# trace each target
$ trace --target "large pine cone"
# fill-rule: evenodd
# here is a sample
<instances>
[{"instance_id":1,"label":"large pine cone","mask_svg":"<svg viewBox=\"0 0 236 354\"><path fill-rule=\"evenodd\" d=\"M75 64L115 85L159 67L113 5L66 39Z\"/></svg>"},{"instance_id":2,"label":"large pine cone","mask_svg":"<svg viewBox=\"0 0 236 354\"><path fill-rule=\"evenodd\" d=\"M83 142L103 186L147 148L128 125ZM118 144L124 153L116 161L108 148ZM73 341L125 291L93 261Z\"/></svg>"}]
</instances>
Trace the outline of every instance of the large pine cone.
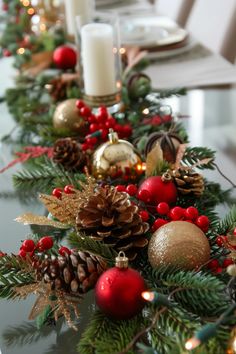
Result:
<instances>
[{"instance_id":1,"label":"large pine cone","mask_svg":"<svg viewBox=\"0 0 236 354\"><path fill-rule=\"evenodd\" d=\"M88 200L80 205L76 221L78 230L83 231L87 235L96 240L101 241L119 251L124 251L129 259L132 260L136 257L138 250L144 248L148 243L148 239L143 235L148 231L149 227L148 223L143 222L139 214L139 210L137 206L132 204L127 193L119 192L112 186L106 186L104 187L99 187L95 193L87 199Z\"/></svg>"},{"instance_id":2,"label":"large pine cone","mask_svg":"<svg viewBox=\"0 0 236 354\"><path fill-rule=\"evenodd\" d=\"M192 170L184 169L179 169L171 171L171 174L174 179L174 181L180 194L185 195L191 195L191 194L197 197L199 197L203 194L204 190L204 181L202 175Z\"/></svg>"},{"instance_id":3,"label":"large pine cone","mask_svg":"<svg viewBox=\"0 0 236 354\"><path fill-rule=\"evenodd\" d=\"M35 266L36 270L36 276L37 280L43 280L47 283L51 284L52 289L62 290L69 294L80 295L95 287L98 278L107 268L106 262L100 257L87 252L73 251L71 255L61 256L55 259L46 259L36 262Z\"/></svg>"},{"instance_id":4,"label":"large pine cone","mask_svg":"<svg viewBox=\"0 0 236 354\"><path fill-rule=\"evenodd\" d=\"M63 165L65 169L70 170L76 170L80 169L84 166L86 162L86 158L77 141L73 139L68 137L69 138L62 138L57 140L54 145L53 150L53 161L56 163Z\"/></svg>"},{"instance_id":5,"label":"large pine cone","mask_svg":"<svg viewBox=\"0 0 236 354\"><path fill-rule=\"evenodd\" d=\"M51 80L46 86L50 95L55 102L63 100L67 98L67 90L71 87L72 83L67 81L63 81L62 78L58 77Z\"/></svg>"}]
</instances>

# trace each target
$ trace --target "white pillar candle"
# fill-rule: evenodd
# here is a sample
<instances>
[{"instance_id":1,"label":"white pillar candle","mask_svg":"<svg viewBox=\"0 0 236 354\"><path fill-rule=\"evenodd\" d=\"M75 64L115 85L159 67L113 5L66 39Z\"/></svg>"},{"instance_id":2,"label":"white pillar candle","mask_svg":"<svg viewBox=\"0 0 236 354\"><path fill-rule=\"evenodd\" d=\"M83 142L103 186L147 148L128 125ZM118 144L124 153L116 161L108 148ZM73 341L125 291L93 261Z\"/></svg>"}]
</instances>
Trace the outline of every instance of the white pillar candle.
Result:
<instances>
[{"instance_id":1,"label":"white pillar candle","mask_svg":"<svg viewBox=\"0 0 236 354\"><path fill-rule=\"evenodd\" d=\"M112 26L108 24L96 23L88 24L82 27L81 32L81 39L82 51L81 51L83 67L84 85L84 90L86 95L99 96L110 95L116 93L115 57L113 50L113 37L114 35Z\"/></svg>"},{"instance_id":2,"label":"white pillar candle","mask_svg":"<svg viewBox=\"0 0 236 354\"><path fill-rule=\"evenodd\" d=\"M76 16L80 16L81 21L80 25L86 24L87 22L91 21L95 6L95 0L65 0L65 10L66 18L67 30L68 34L76 36L76 22L75 18Z\"/></svg>"}]
</instances>

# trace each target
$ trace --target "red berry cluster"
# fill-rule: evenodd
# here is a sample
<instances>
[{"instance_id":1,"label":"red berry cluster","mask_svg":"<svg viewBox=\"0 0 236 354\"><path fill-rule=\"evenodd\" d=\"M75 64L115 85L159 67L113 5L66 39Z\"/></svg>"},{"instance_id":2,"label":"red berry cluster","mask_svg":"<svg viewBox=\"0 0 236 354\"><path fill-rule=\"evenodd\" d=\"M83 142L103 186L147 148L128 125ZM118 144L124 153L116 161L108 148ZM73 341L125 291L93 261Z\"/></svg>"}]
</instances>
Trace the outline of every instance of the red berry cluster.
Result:
<instances>
[{"instance_id":1,"label":"red berry cluster","mask_svg":"<svg viewBox=\"0 0 236 354\"><path fill-rule=\"evenodd\" d=\"M163 202L157 205L156 210L159 215L166 218L160 218L158 217L154 222L152 228L153 231L157 230L158 228L167 223L173 221L184 221L192 223L199 227L203 232L207 232L209 228L210 222L207 216L203 215L199 215L198 209L192 206L191 206L187 208L183 208L179 206L176 206L170 209L169 205L167 203Z\"/></svg>"},{"instance_id":2,"label":"red berry cluster","mask_svg":"<svg viewBox=\"0 0 236 354\"><path fill-rule=\"evenodd\" d=\"M53 238L50 236L45 236L43 237L35 244L34 240L30 239L25 240L22 244L18 253L18 255L24 258L28 255L31 257L34 255L35 251L44 252L52 248L54 243Z\"/></svg>"},{"instance_id":3,"label":"red berry cluster","mask_svg":"<svg viewBox=\"0 0 236 354\"><path fill-rule=\"evenodd\" d=\"M226 235L221 235L217 236L216 240L216 244L220 247L223 247L227 249L232 251L236 250L236 228L234 228L234 230L230 233Z\"/></svg>"},{"instance_id":4,"label":"red berry cluster","mask_svg":"<svg viewBox=\"0 0 236 354\"><path fill-rule=\"evenodd\" d=\"M207 267L215 274L219 274L230 265L234 264L234 261L230 258L227 257L220 261L217 259L213 259L208 263Z\"/></svg>"},{"instance_id":5,"label":"red berry cluster","mask_svg":"<svg viewBox=\"0 0 236 354\"><path fill-rule=\"evenodd\" d=\"M62 199L61 198L63 192L66 194L73 194L74 192L75 187L72 185L66 185L64 188L64 189L58 187L53 189L52 194L52 195L58 199Z\"/></svg>"},{"instance_id":6,"label":"red berry cluster","mask_svg":"<svg viewBox=\"0 0 236 354\"><path fill-rule=\"evenodd\" d=\"M108 135L109 129L112 129L118 133L119 138L128 138L132 133L132 127L128 124L122 125L118 123L116 119L110 115L106 107L102 106L98 108L97 114L93 114L90 108L85 104L83 100L76 100L76 107L78 108L80 116L82 116L89 124L89 135L86 136L83 145L82 143L82 148L84 151L89 150L93 150L95 146L98 143L106 140Z\"/></svg>"}]
</instances>

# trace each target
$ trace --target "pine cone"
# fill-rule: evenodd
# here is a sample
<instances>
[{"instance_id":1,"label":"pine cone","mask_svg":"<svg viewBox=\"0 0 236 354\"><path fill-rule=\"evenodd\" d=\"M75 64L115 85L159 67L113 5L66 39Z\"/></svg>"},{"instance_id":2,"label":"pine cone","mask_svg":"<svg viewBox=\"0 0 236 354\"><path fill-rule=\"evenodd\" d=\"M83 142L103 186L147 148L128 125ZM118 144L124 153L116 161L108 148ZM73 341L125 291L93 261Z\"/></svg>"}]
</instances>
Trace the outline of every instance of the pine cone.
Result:
<instances>
[{"instance_id":1,"label":"pine cone","mask_svg":"<svg viewBox=\"0 0 236 354\"><path fill-rule=\"evenodd\" d=\"M185 195L193 194L194 196L199 197L203 194L204 190L204 181L202 175L192 170L184 169L177 169L179 170L175 170L171 171L171 174L174 179L174 181L180 194Z\"/></svg>"},{"instance_id":2,"label":"pine cone","mask_svg":"<svg viewBox=\"0 0 236 354\"><path fill-rule=\"evenodd\" d=\"M107 268L106 262L100 257L87 252L73 251L71 255L61 256L55 259L46 259L36 262L35 266L36 270L36 277L38 281L43 280L47 283L50 283L52 289L62 290L69 294L78 295L85 293L94 287L98 278Z\"/></svg>"},{"instance_id":3,"label":"pine cone","mask_svg":"<svg viewBox=\"0 0 236 354\"><path fill-rule=\"evenodd\" d=\"M148 244L148 240L144 235L150 227L147 223L143 222L138 212L139 210L137 206L132 204L127 193L119 192L112 186L106 186L104 187L98 187L94 194L89 196L85 202L80 205L76 221L78 230L83 231L88 236L98 241L102 241L112 247L117 251L124 251L129 259L132 260L136 257L138 250L143 248Z\"/></svg>"},{"instance_id":4,"label":"pine cone","mask_svg":"<svg viewBox=\"0 0 236 354\"><path fill-rule=\"evenodd\" d=\"M86 162L86 158L77 141L71 138L61 138L63 139L58 139L55 143L53 149L53 161L56 163L62 164L66 170L76 170L80 169L84 166Z\"/></svg>"},{"instance_id":5,"label":"pine cone","mask_svg":"<svg viewBox=\"0 0 236 354\"><path fill-rule=\"evenodd\" d=\"M47 85L47 88L50 95L55 102L60 101L61 101L67 98L67 89L71 86L71 82L65 81L60 77L52 79Z\"/></svg>"}]
</instances>

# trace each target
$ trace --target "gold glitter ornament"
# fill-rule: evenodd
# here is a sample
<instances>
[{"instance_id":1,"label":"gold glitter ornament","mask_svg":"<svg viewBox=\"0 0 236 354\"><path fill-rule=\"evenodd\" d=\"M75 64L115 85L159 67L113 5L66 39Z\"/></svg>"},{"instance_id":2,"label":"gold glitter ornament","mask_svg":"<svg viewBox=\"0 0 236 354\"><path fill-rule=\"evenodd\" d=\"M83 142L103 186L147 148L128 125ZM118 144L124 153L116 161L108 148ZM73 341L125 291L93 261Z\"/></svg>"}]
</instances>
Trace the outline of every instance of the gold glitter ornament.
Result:
<instances>
[{"instance_id":1,"label":"gold glitter ornament","mask_svg":"<svg viewBox=\"0 0 236 354\"><path fill-rule=\"evenodd\" d=\"M53 127L57 130L65 133L66 134L83 134L86 122L85 122L84 118L79 115L79 112L76 106L76 103L77 99L67 99L59 104L56 109L53 116Z\"/></svg>"},{"instance_id":2,"label":"gold glitter ornament","mask_svg":"<svg viewBox=\"0 0 236 354\"><path fill-rule=\"evenodd\" d=\"M227 267L227 272L230 276L235 277L236 277L236 264L232 264Z\"/></svg>"},{"instance_id":3,"label":"gold glitter ornament","mask_svg":"<svg viewBox=\"0 0 236 354\"><path fill-rule=\"evenodd\" d=\"M131 171L128 174L130 178L133 172L138 170L138 168L142 163L141 157L139 155L135 150L134 146L130 143L128 141L119 139L117 133L110 129L109 137L109 141L99 146L95 151L93 155L91 164L92 168L92 174L95 178L102 179L109 177L114 177L120 172L123 174L127 174L127 171Z\"/></svg>"},{"instance_id":4,"label":"gold glitter ornament","mask_svg":"<svg viewBox=\"0 0 236 354\"><path fill-rule=\"evenodd\" d=\"M191 223L184 221L174 221L164 225L155 231L150 240L148 248L148 259L154 269L161 266L170 266L186 270L192 270L197 268L208 262L210 255L210 247L207 238L201 229Z\"/></svg>"}]
</instances>

